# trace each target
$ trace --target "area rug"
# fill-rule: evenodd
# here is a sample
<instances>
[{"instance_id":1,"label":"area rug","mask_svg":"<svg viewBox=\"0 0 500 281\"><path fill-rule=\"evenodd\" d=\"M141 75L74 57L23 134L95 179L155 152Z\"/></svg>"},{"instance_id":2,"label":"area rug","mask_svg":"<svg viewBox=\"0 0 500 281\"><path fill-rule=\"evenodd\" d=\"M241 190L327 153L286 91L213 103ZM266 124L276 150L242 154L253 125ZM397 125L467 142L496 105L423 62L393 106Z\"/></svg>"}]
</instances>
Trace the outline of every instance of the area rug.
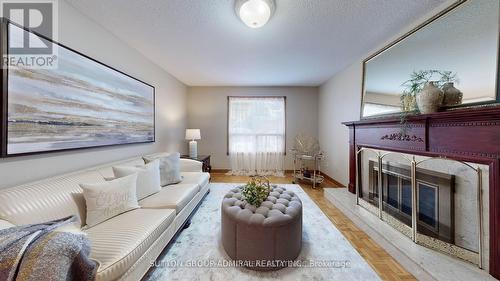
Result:
<instances>
[{"instance_id":1,"label":"area rug","mask_svg":"<svg viewBox=\"0 0 500 281\"><path fill-rule=\"evenodd\" d=\"M207 196L196 213L192 218L190 227L181 232L171 247L155 262L154 267L145 279L150 280L290 280L380 280L378 276L346 239L303 190L299 185L286 184L278 185L297 193L303 204L303 245L301 253L295 266L271 272L260 272L249 270L243 267L234 267L222 246L220 240L220 208L223 197L230 189L242 184L210 183L211 192Z\"/></svg>"}]
</instances>

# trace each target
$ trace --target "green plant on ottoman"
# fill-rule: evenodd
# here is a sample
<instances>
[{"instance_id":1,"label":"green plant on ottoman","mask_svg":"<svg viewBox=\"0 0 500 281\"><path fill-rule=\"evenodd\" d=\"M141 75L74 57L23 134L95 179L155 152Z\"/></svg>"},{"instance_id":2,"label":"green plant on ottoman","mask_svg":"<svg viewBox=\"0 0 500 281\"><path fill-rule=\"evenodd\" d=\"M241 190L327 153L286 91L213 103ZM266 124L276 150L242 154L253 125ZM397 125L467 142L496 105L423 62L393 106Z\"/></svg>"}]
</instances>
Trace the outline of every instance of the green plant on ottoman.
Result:
<instances>
[{"instance_id":1,"label":"green plant on ottoman","mask_svg":"<svg viewBox=\"0 0 500 281\"><path fill-rule=\"evenodd\" d=\"M262 202L266 200L271 190L269 181L266 177L262 176L252 176L249 182L244 186L243 185L242 191L243 199L250 204L258 208L262 203Z\"/></svg>"}]
</instances>

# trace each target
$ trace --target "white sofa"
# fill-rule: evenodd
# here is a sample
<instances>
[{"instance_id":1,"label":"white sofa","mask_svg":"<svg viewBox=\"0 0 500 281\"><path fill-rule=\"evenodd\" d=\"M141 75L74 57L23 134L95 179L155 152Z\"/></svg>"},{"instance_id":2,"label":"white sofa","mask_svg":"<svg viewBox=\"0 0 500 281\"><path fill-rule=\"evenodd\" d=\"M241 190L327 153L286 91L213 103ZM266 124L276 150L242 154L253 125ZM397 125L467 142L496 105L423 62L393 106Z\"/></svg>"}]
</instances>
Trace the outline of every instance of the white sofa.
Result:
<instances>
[{"instance_id":1,"label":"white sofa","mask_svg":"<svg viewBox=\"0 0 500 281\"><path fill-rule=\"evenodd\" d=\"M139 201L140 208L119 215L88 229L82 228L91 242L91 258L97 261L99 265L96 280L140 280L168 243L180 229L200 202L209 191L209 182L210 174L202 172L202 163L194 160L181 159L181 173L184 179L181 183L164 187L161 191ZM86 213L85 202L79 184L103 182L107 179L113 178L112 166L121 165L145 165L142 156L48 179L7 189L0 190L0 229L18 225L39 223L77 214L84 222Z\"/></svg>"}]
</instances>

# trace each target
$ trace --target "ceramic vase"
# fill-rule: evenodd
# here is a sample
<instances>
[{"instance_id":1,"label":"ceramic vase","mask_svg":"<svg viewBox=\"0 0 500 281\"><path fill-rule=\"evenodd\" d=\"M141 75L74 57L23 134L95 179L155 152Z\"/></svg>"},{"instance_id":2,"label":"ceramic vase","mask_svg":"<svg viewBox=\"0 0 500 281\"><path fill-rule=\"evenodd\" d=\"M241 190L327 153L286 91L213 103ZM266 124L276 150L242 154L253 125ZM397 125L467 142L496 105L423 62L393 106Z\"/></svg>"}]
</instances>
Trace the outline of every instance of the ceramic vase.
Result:
<instances>
[{"instance_id":1,"label":"ceramic vase","mask_svg":"<svg viewBox=\"0 0 500 281\"><path fill-rule=\"evenodd\" d=\"M449 83L445 83L442 89L444 93L443 106L453 106L462 104L463 94L461 91L454 87L454 83L450 82Z\"/></svg>"},{"instance_id":2,"label":"ceramic vase","mask_svg":"<svg viewBox=\"0 0 500 281\"><path fill-rule=\"evenodd\" d=\"M422 114L428 114L437 112L442 104L444 97L444 92L440 89L433 83L436 83L432 81L427 83L424 87L421 92L416 95L417 104L419 109Z\"/></svg>"}]
</instances>

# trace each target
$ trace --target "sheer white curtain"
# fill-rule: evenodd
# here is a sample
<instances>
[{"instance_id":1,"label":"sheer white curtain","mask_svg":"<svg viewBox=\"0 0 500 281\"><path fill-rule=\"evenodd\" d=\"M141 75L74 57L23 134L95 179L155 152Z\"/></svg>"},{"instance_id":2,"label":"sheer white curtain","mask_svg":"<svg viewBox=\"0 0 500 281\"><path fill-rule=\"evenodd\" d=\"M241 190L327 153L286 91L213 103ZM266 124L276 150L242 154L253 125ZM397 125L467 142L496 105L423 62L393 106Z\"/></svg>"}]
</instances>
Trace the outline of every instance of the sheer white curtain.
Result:
<instances>
[{"instance_id":1,"label":"sheer white curtain","mask_svg":"<svg viewBox=\"0 0 500 281\"><path fill-rule=\"evenodd\" d=\"M231 171L227 174L236 175L269 175L284 176L285 130L286 121L285 118L285 97L230 97L228 107L228 141L231 166Z\"/></svg>"}]
</instances>

